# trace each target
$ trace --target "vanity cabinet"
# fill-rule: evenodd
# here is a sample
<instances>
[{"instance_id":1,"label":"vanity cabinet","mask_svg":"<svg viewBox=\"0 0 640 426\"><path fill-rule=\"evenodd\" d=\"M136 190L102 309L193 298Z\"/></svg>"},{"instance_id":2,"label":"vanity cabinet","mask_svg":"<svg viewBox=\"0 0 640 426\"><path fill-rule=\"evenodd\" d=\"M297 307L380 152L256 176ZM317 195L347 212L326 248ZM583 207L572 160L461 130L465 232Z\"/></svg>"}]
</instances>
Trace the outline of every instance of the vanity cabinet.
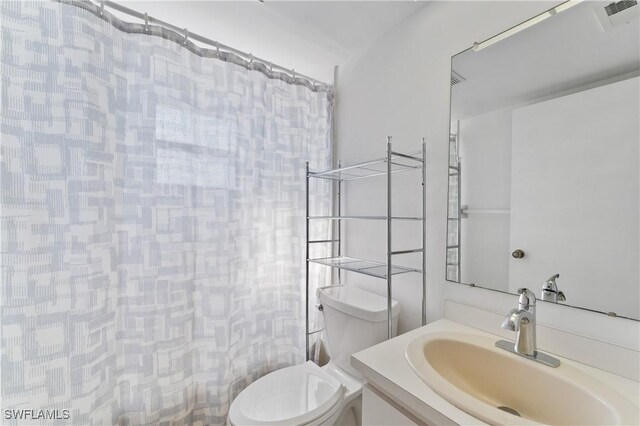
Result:
<instances>
[{"instance_id":1,"label":"vanity cabinet","mask_svg":"<svg viewBox=\"0 0 640 426\"><path fill-rule=\"evenodd\" d=\"M409 416L413 417L400 407L396 406L394 402L383 396L376 390L367 385L363 387L362 426L380 426L384 425L397 426L409 426L424 425L424 423L412 420Z\"/></svg>"}]
</instances>

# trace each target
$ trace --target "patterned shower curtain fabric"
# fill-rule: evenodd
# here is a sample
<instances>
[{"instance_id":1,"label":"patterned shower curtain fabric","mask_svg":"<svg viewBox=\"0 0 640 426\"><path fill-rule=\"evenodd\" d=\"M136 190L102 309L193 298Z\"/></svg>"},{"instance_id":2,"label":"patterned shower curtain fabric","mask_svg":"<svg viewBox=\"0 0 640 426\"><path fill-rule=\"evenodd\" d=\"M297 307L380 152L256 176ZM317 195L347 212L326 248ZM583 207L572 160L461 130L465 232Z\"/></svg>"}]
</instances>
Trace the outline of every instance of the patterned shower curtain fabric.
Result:
<instances>
[{"instance_id":1,"label":"patterned shower curtain fabric","mask_svg":"<svg viewBox=\"0 0 640 426\"><path fill-rule=\"evenodd\" d=\"M245 386L270 371L304 361L304 315L305 161L315 169L329 168L332 154L330 136L331 100L327 93L275 79L233 63L202 57L166 38L123 32L81 7L53 2L1 1L0 5L2 49L1 162L2 301L0 314L2 338L1 391L2 424L140 425L145 424L224 424L230 402ZM312 188L311 209L316 214L330 214L330 184L321 182ZM68 412L69 420L15 420L23 410ZM318 238L331 234L328 223L316 223L311 231ZM329 283L325 270L313 269L313 285Z\"/></svg>"}]
</instances>

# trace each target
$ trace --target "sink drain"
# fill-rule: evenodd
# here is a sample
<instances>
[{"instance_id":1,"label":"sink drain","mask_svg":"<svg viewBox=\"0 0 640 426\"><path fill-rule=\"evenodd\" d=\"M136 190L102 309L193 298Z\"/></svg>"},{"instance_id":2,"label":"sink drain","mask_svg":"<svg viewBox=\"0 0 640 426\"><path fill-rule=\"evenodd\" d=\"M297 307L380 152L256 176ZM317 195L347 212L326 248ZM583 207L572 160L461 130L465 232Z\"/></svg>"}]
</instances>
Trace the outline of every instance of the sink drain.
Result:
<instances>
[{"instance_id":1,"label":"sink drain","mask_svg":"<svg viewBox=\"0 0 640 426\"><path fill-rule=\"evenodd\" d=\"M509 407L505 406L498 406L497 408L508 413L516 416L521 417L521 415L515 410Z\"/></svg>"}]
</instances>

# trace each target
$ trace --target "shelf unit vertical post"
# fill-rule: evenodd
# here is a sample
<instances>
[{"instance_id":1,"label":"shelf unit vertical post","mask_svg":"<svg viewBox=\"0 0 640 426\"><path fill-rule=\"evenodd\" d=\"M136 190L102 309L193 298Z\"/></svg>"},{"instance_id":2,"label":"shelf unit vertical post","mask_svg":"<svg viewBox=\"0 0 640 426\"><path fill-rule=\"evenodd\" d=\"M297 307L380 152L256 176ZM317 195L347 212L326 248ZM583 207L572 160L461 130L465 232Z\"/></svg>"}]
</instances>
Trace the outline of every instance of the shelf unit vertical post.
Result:
<instances>
[{"instance_id":1,"label":"shelf unit vertical post","mask_svg":"<svg viewBox=\"0 0 640 426\"><path fill-rule=\"evenodd\" d=\"M305 345L306 361L310 360L309 335L310 330L309 311L309 277L309 269L310 265L309 261L310 257L309 242L309 219L310 215L309 208L309 163L307 160L306 165L306 236L306 263L305 306Z\"/></svg>"},{"instance_id":2,"label":"shelf unit vertical post","mask_svg":"<svg viewBox=\"0 0 640 426\"><path fill-rule=\"evenodd\" d=\"M458 169L457 190L458 198L458 210L457 233L457 243L458 247L457 252L457 264L456 266L457 280L461 282L461 226L462 220L461 189L462 169L460 151L460 119L456 123L455 152Z\"/></svg>"},{"instance_id":3,"label":"shelf unit vertical post","mask_svg":"<svg viewBox=\"0 0 640 426\"><path fill-rule=\"evenodd\" d=\"M337 184L337 217L341 217L341 197L342 181L338 179ZM341 220L337 220L337 250L337 254L339 258L341 255ZM342 285L341 274L341 270L339 267L337 270L338 285ZM341 163L342 162L338 161L338 168L341 168Z\"/></svg>"},{"instance_id":4,"label":"shelf unit vertical post","mask_svg":"<svg viewBox=\"0 0 640 426\"><path fill-rule=\"evenodd\" d=\"M426 252L426 181L426 138L422 137L422 142L422 213L422 326L426 325Z\"/></svg>"},{"instance_id":5,"label":"shelf unit vertical post","mask_svg":"<svg viewBox=\"0 0 640 426\"><path fill-rule=\"evenodd\" d=\"M457 233L457 243L458 247L457 252L457 263L456 267L457 273L457 280L461 282L462 279L461 274L461 230L462 216L461 193L461 189L462 169L461 160L458 155L458 172L457 187L458 201L457 206L458 210Z\"/></svg>"},{"instance_id":6,"label":"shelf unit vertical post","mask_svg":"<svg viewBox=\"0 0 640 426\"><path fill-rule=\"evenodd\" d=\"M387 221L387 274L387 315L388 339L392 339L392 255L392 194L391 190L392 186L392 139L390 135L387 138Z\"/></svg>"}]
</instances>

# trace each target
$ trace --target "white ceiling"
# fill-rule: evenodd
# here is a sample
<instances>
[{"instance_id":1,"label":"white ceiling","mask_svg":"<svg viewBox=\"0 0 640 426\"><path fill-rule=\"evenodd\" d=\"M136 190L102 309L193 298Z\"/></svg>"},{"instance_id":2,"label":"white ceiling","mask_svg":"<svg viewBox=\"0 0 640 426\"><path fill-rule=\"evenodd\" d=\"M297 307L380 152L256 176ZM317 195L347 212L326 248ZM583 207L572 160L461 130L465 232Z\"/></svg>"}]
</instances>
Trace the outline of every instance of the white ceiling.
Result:
<instances>
[{"instance_id":1,"label":"white ceiling","mask_svg":"<svg viewBox=\"0 0 640 426\"><path fill-rule=\"evenodd\" d=\"M311 41L334 51L344 58L348 58L378 39L393 27L423 6L424 2L406 1L267 1L261 7L273 17L282 18L280 23L295 33L306 37Z\"/></svg>"},{"instance_id":2,"label":"white ceiling","mask_svg":"<svg viewBox=\"0 0 640 426\"><path fill-rule=\"evenodd\" d=\"M333 66L342 64L354 55L370 46L392 28L424 6L425 2L419 1L275 1L265 0L263 4L256 0L246 1L133 1L119 0L120 4L165 21L246 52L330 83L333 79Z\"/></svg>"},{"instance_id":3,"label":"white ceiling","mask_svg":"<svg viewBox=\"0 0 640 426\"><path fill-rule=\"evenodd\" d=\"M454 57L452 61L452 69L467 80L452 87L452 120L460 119L499 109L525 104L546 99L614 79L640 72L640 20L636 17L632 22L615 27L608 31L604 31L596 14L596 9L605 7L610 1L587 1L479 51L468 50Z\"/></svg>"}]
</instances>

